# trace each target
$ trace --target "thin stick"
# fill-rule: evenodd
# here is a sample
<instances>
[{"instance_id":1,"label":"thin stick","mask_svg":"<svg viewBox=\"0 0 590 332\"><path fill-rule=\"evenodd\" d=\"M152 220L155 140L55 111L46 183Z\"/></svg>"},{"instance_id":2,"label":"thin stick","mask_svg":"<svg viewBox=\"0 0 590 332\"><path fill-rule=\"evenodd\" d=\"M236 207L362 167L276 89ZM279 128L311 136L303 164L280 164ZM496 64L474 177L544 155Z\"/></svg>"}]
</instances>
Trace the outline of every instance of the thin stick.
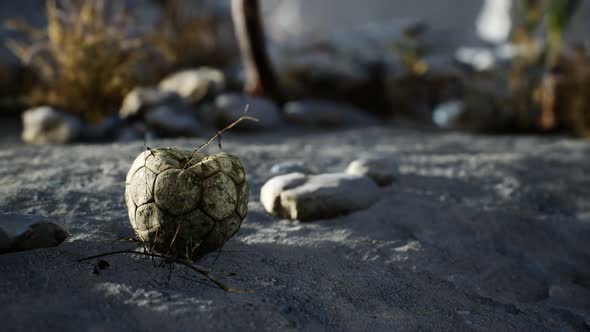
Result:
<instances>
[{"instance_id":1,"label":"thin stick","mask_svg":"<svg viewBox=\"0 0 590 332\"><path fill-rule=\"evenodd\" d=\"M183 170L189 168L193 161L196 156L195 155L204 148L211 144L214 140L221 136L224 132L231 129L241 122L244 121L252 121L256 122L260 121L257 118L248 116L242 116L235 121L224 128L220 130L211 138L205 143L200 146L192 152L192 157L188 161L185 166ZM249 104L247 104L244 110L244 114L246 114L249 108Z\"/></svg>"},{"instance_id":2,"label":"thin stick","mask_svg":"<svg viewBox=\"0 0 590 332\"><path fill-rule=\"evenodd\" d=\"M119 251L114 251L91 256L83 258L77 260L77 262L82 262L102 257L124 254L134 254L154 258L159 258L167 260L171 262L179 264L184 266L202 275L221 289L227 292L242 293L251 293L251 291L232 288L226 286L221 282L215 278L212 274L203 268L196 265L174 257L152 253L141 252L132 250L121 250Z\"/></svg>"},{"instance_id":3,"label":"thin stick","mask_svg":"<svg viewBox=\"0 0 590 332\"><path fill-rule=\"evenodd\" d=\"M226 127L218 131L210 140L203 144L192 153L197 153L207 146L209 145L222 134L226 131L231 129L241 122L244 121L253 121L257 122L259 121L257 118L248 116L242 116ZM247 104L245 111L246 112L247 112L249 104L248 106Z\"/></svg>"}]
</instances>

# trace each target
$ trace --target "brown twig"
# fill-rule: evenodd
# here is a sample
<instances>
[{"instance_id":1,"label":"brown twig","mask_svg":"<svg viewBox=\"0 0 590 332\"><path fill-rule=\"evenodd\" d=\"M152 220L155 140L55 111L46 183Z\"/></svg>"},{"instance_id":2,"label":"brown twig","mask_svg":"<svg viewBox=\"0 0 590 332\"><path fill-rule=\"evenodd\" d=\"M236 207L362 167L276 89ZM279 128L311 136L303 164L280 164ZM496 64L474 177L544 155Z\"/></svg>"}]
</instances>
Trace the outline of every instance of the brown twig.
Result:
<instances>
[{"instance_id":1,"label":"brown twig","mask_svg":"<svg viewBox=\"0 0 590 332\"><path fill-rule=\"evenodd\" d=\"M257 118L248 116L242 116L229 125L224 128L220 130L211 138L205 143L200 146L193 153L193 154L197 153L207 146L211 144L214 140L221 136L224 132L233 128L241 122L246 120L249 121L253 121L257 122L259 121ZM248 106L247 104L245 112L247 112Z\"/></svg>"},{"instance_id":2,"label":"brown twig","mask_svg":"<svg viewBox=\"0 0 590 332\"><path fill-rule=\"evenodd\" d=\"M224 128L220 130L211 138L207 142L203 144L193 151L191 157L186 164L183 171L190 167L197 153L201 151L201 150L209 145L216 139L221 136L224 132L231 129L241 122L244 121L253 121L258 122L259 120L257 118L248 116L242 116L229 125ZM249 109L249 105L246 105L244 112L245 115Z\"/></svg>"},{"instance_id":3,"label":"brown twig","mask_svg":"<svg viewBox=\"0 0 590 332\"><path fill-rule=\"evenodd\" d=\"M204 268L196 265L190 262L170 256L157 254L155 253L143 252L132 250L119 250L95 255L83 258L77 260L77 262L82 262L108 256L126 254L139 255L152 258L159 258L167 261L173 263L179 264L184 266L204 276L205 277L219 288L227 292L240 293L251 293L251 291L228 287L224 284L218 280L208 271Z\"/></svg>"}]
</instances>

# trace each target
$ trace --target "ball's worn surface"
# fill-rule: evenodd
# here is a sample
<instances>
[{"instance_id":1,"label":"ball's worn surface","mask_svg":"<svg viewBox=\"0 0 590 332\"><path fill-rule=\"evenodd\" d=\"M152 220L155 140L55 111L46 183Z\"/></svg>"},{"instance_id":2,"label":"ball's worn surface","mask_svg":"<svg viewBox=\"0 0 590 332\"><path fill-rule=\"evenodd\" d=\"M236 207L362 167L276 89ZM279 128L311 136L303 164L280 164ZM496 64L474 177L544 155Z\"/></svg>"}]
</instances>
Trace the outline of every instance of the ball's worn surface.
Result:
<instances>
[{"instance_id":1,"label":"ball's worn surface","mask_svg":"<svg viewBox=\"0 0 590 332\"><path fill-rule=\"evenodd\" d=\"M248 187L243 166L238 158L227 153L220 153L212 156L169 148L147 150L137 157L127 175L126 180L125 200L128 208L130 222L137 235L147 246L160 252L180 258L195 259L204 254L218 249L238 231L247 212L248 196Z\"/></svg>"}]
</instances>

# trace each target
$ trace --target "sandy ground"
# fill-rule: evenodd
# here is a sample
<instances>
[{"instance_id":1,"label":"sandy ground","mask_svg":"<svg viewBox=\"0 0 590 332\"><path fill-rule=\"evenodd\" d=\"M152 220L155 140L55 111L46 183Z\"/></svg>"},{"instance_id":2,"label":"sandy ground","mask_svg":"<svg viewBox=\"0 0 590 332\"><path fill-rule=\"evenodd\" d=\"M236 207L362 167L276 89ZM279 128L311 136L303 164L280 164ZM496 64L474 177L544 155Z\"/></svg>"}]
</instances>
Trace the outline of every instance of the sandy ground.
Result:
<instances>
[{"instance_id":1,"label":"sandy ground","mask_svg":"<svg viewBox=\"0 0 590 332\"><path fill-rule=\"evenodd\" d=\"M224 138L224 148L243 158L251 186L249 214L240 231L218 255L213 254L201 261L229 286L252 290L253 294L232 294L198 283L202 278L179 266L172 271L140 257L118 256L105 259L112 265L98 275L93 274L93 262L77 263L77 258L117 249L134 248L131 244L113 242L119 237L132 235L123 200L124 177L131 162L143 148L141 143L126 145L117 144L31 147L0 141L0 212L34 213L52 216L67 227L73 236L59 247L0 256L0 320L3 331L180 331L237 330L246 331L319 330L380 331L403 330L531 330L588 330L590 325L590 143L560 138L492 137L457 134L428 134L389 128L370 128L305 134L294 130L256 135L231 135ZM303 160L320 171L340 171L357 156L374 153L396 158L398 178L393 186L383 189L381 200L369 209L336 219L304 224L276 219L266 214L258 201L260 187L268 178L268 170L276 161ZM151 146L197 147L203 139L154 141Z\"/></svg>"}]
</instances>

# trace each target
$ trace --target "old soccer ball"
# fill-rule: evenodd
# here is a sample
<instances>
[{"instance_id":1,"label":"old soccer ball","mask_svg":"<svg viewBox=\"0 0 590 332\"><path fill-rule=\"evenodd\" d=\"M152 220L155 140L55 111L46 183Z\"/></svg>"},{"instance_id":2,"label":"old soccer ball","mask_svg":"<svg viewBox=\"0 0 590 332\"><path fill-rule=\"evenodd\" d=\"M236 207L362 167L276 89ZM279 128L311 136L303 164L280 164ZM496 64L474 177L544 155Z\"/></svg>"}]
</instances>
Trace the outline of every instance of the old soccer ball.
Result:
<instances>
[{"instance_id":1,"label":"old soccer ball","mask_svg":"<svg viewBox=\"0 0 590 332\"><path fill-rule=\"evenodd\" d=\"M184 259L196 259L204 254L217 250L238 231L247 213L248 197L248 187L243 166L238 158L228 153L221 153L210 156L204 154L168 148L146 150L137 157L127 175L126 180L125 200L128 208L130 222L140 240L150 248L161 253Z\"/></svg>"}]
</instances>

